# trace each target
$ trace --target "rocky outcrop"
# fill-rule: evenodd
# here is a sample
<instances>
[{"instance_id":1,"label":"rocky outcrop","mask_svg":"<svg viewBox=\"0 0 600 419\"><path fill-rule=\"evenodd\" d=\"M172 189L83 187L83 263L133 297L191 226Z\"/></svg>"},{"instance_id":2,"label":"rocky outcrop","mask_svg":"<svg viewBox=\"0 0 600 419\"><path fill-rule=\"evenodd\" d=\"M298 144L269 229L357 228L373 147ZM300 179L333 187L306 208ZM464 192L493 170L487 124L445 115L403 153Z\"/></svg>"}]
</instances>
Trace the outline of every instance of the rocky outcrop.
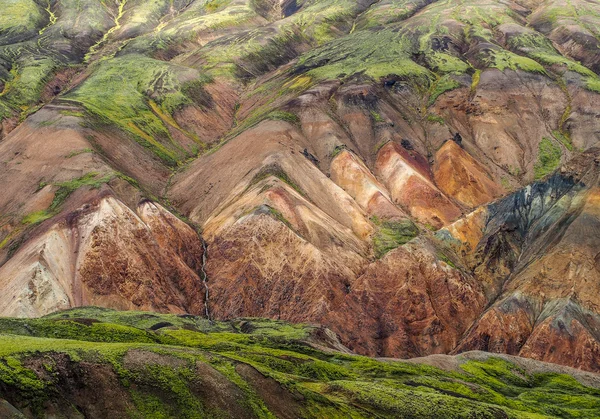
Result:
<instances>
[{"instance_id":1,"label":"rocky outcrop","mask_svg":"<svg viewBox=\"0 0 600 419\"><path fill-rule=\"evenodd\" d=\"M458 201L462 205L472 208L492 201L503 193L501 187L494 183L491 177L479 163L474 159L454 141L447 141L437 152L435 156L435 163L433 167L433 171L435 182L444 193Z\"/></svg>"},{"instance_id":2,"label":"rocky outcrop","mask_svg":"<svg viewBox=\"0 0 600 419\"><path fill-rule=\"evenodd\" d=\"M463 334L480 315L485 307L485 298L480 285L476 279L456 268L452 262L427 242L419 239L389 253L382 259L371 265L351 286L351 291L346 297L346 305L329 316L332 327L341 334L342 338L352 349L362 353L383 356L407 358L435 353L447 353L455 347ZM342 326L349 323L351 327Z\"/></svg>"},{"instance_id":3,"label":"rocky outcrop","mask_svg":"<svg viewBox=\"0 0 600 419\"><path fill-rule=\"evenodd\" d=\"M377 172L391 192L391 197L396 204L406 209L409 214L421 222L426 223L438 228L461 216L460 209L453 203L438 189L430 178L428 165L418 155L415 159L405 150L395 143L389 142L379 151L377 162Z\"/></svg>"},{"instance_id":4,"label":"rocky outcrop","mask_svg":"<svg viewBox=\"0 0 600 419\"><path fill-rule=\"evenodd\" d=\"M137 210L140 216L112 196L106 196L67 215L65 219L23 247L0 270L3 290L1 314L5 316L37 316L61 309L91 304L129 309L150 309L165 311L201 313L204 303L199 275L202 253L202 248L197 232L156 204L144 201Z\"/></svg>"}]
</instances>

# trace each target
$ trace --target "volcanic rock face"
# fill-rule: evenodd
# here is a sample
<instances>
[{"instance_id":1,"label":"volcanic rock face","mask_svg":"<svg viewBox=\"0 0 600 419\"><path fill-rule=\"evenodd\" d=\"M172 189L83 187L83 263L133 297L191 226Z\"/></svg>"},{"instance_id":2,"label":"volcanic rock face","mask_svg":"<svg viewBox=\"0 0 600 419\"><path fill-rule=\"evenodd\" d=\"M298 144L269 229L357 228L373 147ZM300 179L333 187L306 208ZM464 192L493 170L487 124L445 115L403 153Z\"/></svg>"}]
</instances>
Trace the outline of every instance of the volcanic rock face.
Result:
<instances>
[{"instance_id":1,"label":"volcanic rock face","mask_svg":"<svg viewBox=\"0 0 600 419\"><path fill-rule=\"evenodd\" d=\"M199 276L203 250L196 232L156 203L144 202L138 207L139 216L121 202L109 196L99 198L96 203L86 204L27 245L0 268L0 274L3 279L2 315L35 316L54 310L83 305L115 306L123 309L142 308L161 310L199 312L204 304Z\"/></svg>"},{"instance_id":2,"label":"volcanic rock face","mask_svg":"<svg viewBox=\"0 0 600 419\"><path fill-rule=\"evenodd\" d=\"M588 1L557 2L471 1L271 1L83 1L79 7L62 0L47 3L23 1L0 15L0 315L30 317L81 305L209 315L216 319L251 316L320 323L332 329L350 349L368 355L410 357L481 350L514 354L600 372L600 239L600 149L599 4Z\"/></svg>"}]
</instances>

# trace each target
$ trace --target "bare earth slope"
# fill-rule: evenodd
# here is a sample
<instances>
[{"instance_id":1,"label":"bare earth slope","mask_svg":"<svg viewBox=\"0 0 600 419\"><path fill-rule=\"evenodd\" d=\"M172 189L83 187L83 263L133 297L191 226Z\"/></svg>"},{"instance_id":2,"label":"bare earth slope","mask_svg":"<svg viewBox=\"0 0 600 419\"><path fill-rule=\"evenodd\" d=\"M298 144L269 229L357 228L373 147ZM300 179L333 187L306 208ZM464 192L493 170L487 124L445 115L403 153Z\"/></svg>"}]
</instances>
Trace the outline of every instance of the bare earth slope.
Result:
<instances>
[{"instance_id":1,"label":"bare earth slope","mask_svg":"<svg viewBox=\"0 0 600 419\"><path fill-rule=\"evenodd\" d=\"M33 317L81 305L202 315L221 320L245 316L320 323L332 329L351 350L371 356L411 358L476 350L511 354L600 373L600 75L600 3L594 0L548 1L260 0L119 0L113 3L96 0L18 0L0 16L0 316Z\"/></svg>"}]
</instances>

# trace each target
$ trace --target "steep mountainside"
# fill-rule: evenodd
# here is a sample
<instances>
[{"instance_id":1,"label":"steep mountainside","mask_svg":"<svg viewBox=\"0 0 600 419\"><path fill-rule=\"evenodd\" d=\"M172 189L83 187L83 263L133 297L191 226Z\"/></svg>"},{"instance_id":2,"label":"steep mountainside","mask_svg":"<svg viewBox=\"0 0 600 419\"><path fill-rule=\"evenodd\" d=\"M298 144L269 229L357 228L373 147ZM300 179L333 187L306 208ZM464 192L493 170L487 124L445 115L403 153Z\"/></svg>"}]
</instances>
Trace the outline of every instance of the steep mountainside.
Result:
<instances>
[{"instance_id":1,"label":"steep mountainside","mask_svg":"<svg viewBox=\"0 0 600 419\"><path fill-rule=\"evenodd\" d=\"M378 0L8 0L0 16L0 316L35 317L83 305L200 315L219 321L248 316L321 324L335 332L343 345L362 355L407 358L480 350L522 356L600 373L600 6L598 0Z\"/></svg>"}]
</instances>

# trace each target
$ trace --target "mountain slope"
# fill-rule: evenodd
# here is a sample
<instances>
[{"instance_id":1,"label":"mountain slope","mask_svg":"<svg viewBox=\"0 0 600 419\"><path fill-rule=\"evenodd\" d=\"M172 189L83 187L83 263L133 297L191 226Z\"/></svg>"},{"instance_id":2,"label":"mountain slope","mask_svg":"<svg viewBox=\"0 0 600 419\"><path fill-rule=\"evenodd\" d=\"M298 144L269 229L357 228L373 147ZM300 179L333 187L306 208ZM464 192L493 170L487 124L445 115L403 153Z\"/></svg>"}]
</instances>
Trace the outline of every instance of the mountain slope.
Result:
<instances>
[{"instance_id":1,"label":"mountain slope","mask_svg":"<svg viewBox=\"0 0 600 419\"><path fill-rule=\"evenodd\" d=\"M351 350L371 356L412 357L480 350L524 356L600 372L600 307L597 300L598 144L600 138L599 3L595 1L463 1L229 0L19 1L0 17L0 185L0 280L2 316L39 316L61 309L86 305L204 315L217 319L251 316L320 323L332 329Z\"/></svg>"}]
</instances>

